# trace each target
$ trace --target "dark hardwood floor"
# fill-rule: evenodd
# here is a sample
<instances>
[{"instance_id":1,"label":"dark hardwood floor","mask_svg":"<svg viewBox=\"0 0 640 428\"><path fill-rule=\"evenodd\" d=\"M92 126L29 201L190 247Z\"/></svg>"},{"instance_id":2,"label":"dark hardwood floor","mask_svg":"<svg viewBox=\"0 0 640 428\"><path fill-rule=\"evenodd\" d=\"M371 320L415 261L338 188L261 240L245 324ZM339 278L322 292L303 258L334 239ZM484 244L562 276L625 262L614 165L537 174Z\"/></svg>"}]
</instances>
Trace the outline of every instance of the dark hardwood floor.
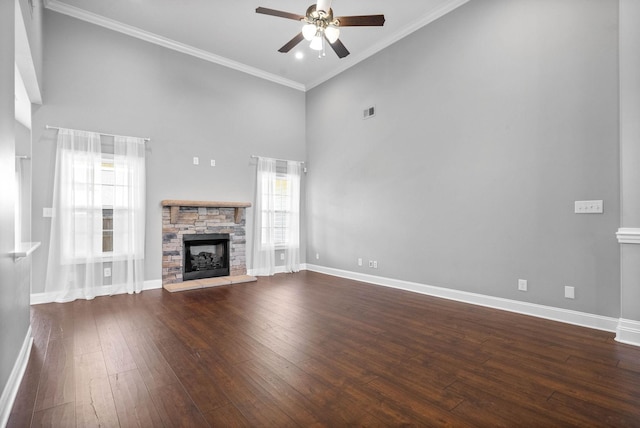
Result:
<instances>
[{"instance_id":1,"label":"dark hardwood floor","mask_svg":"<svg viewBox=\"0 0 640 428\"><path fill-rule=\"evenodd\" d=\"M615 343L614 334L307 272L266 278L260 278L258 282L170 294L163 290L32 307L33 351L10 418L9 427L48 426L70 427L113 426L221 426L287 427L292 426L446 426L465 427L640 426L640 348Z\"/></svg>"}]
</instances>

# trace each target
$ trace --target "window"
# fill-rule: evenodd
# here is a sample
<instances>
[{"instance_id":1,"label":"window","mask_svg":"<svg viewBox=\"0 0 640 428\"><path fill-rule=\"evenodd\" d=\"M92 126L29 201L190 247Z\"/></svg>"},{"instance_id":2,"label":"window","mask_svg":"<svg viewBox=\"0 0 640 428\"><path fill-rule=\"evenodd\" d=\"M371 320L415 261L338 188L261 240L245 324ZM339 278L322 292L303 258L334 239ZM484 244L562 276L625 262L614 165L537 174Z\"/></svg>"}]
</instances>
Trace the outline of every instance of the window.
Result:
<instances>
[{"instance_id":1,"label":"window","mask_svg":"<svg viewBox=\"0 0 640 428\"><path fill-rule=\"evenodd\" d=\"M284 173L277 173L276 176L274 186L264 185L262 195L263 201L271 201L272 207L269 203L263 204L262 217L262 235L261 239L263 243L268 243L270 235L274 247L283 247L287 245L289 241L289 221L291 209L291 180L290 176ZM270 198L270 193L274 194ZM268 215L272 212L272 216Z\"/></svg>"},{"instance_id":2,"label":"window","mask_svg":"<svg viewBox=\"0 0 640 428\"><path fill-rule=\"evenodd\" d=\"M114 190L115 185L113 161L113 156L105 153L98 168L91 168L91 159L84 156L74 156L73 161L73 205L70 209L73 213L74 222L73 226L76 233L75 245L67 247L68 251L66 255L71 258L83 257L89 254L94 256L109 255L113 252L113 224ZM94 229L93 225L100 230L99 239L90 239Z\"/></svg>"},{"instance_id":3,"label":"window","mask_svg":"<svg viewBox=\"0 0 640 428\"><path fill-rule=\"evenodd\" d=\"M70 259L82 258L88 255L99 257L113 257L114 253L114 215L125 212L130 209L127 205L130 190L130 186L123 177L127 177L130 171L130 166L124 162L117 163L118 171L116 175L114 155L109 153L103 153L96 167L92 167L92 159L85 156L73 156L73 195L71 211L73 215L73 226L76 238L73 245L66 246L65 256Z\"/></svg>"},{"instance_id":4,"label":"window","mask_svg":"<svg viewBox=\"0 0 640 428\"><path fill-rule=\"evenodd\" d=\"M292 161L284 161L278 166L278 160L258 157L254 225L254 237L258 237L254 242L252 257L252 274L260 276L275 274L275 249L284 250L285 261L284 268L286 272L297 272L299 268L299 257L300 175L301 170L300 162Z\"/></svg>"},{"instance_id":5,"label":"window","mask_svg":"<svg viewBox=\"0 0 640 428\"><path fill-rule=\"evenodd\" d=\"M274 245L277 247L285 247L289 242L289 238L290 232L289 223L291 208L291 180L289 175L280 173L276 175L274 198L274 214L273 231ZM265 221L265 215L263 218L263 228L267 228ZM263 231L263 237L266 236L266 231Z\"/></svg>"},{"instance_id":6,"label":"window","mask_svg":"<svg viewBox=\"0 0 640 428\"><path fill-rule=\"evenodd\" d=\"M113 252L113 213L114 189L115 183L113 159L105 155L105 157L101 165L102 181L102 253L109 253Z\"/></svg>"}]
</instances>

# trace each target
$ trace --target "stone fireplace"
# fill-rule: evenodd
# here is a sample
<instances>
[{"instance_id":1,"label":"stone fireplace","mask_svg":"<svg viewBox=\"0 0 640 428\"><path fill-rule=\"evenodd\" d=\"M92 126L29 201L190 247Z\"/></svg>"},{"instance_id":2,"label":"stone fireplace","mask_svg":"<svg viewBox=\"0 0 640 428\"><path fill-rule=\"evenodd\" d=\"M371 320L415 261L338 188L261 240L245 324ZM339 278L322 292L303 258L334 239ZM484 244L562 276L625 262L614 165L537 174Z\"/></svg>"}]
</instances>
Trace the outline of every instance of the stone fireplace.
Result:
<instances>
[{"instance_id":1,"label":"stone fireplace","mask_svg":"<svg viewBox=\"0 0 640 428\"><path fill-rule=\"evenodd\" d=\"M163 240L162 275L162 283L164 288L170 291L178 291L244 282L255 281L255 277L246 275L246 267L245 210L252 204L240 202L165 200L162 204L162 236Z\"/></svg>"}]
</instances>

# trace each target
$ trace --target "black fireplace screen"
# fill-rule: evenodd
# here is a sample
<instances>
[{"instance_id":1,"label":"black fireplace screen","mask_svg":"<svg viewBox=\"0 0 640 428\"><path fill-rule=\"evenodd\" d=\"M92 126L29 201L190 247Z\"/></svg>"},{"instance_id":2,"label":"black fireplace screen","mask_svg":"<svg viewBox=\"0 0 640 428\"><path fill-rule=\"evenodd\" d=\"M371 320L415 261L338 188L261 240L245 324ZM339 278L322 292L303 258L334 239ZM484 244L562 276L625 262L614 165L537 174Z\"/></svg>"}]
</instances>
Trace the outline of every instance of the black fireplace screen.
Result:
<instances>
[{"instance_id":1,"label":"black fireplace screen","mask_svg":"<svg viewBox=\"0 0 640 428\"><path fill-rule=\"evenodd\" d=\"M212 277L229 276L229 234L194 234L192 235L183 235L184 247L183 276L183 280L199 279Z\"/></svg>"}]
</instances>

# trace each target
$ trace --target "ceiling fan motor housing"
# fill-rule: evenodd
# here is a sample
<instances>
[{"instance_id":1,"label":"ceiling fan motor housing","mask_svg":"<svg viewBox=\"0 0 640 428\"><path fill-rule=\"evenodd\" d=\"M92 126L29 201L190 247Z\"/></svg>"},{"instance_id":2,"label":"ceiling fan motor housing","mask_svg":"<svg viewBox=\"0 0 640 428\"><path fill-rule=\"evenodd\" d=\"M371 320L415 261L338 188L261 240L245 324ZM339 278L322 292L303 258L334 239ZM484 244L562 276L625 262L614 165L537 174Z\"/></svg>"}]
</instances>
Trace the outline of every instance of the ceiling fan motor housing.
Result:
<instances>
[{"instance_id":1,"label":"ceiling fan motor housing","mask_svg":"<svg viewBox=\"0 0 640 428\"><path fill-rule=\"evenodd\" d=\"M323 10L318 11L315 4L313 4L307 9L304 21L309 24L312 24L319 28L324 29L330 25L339 26L339 20L334 20L333 15L333 10L330 8L328 12L322 11Z\"/></svg>"}]
</instances>

